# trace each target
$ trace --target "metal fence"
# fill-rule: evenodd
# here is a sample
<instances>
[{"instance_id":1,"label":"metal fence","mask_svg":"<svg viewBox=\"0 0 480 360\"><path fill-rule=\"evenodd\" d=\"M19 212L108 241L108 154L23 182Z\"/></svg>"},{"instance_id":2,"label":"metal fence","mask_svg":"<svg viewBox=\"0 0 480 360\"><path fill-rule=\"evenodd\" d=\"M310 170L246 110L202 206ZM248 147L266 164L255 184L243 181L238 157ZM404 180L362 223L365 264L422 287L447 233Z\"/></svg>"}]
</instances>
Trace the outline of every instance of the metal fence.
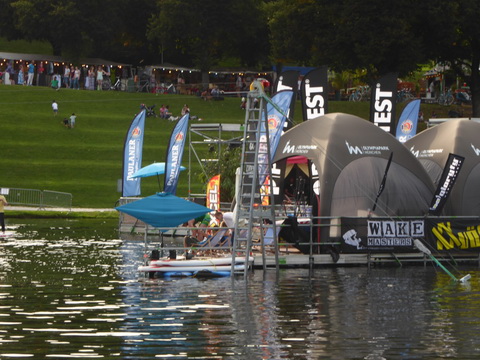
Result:
<instances>
[{"instance_id":1,"label":"metal fence","mask_svg":"<svg viewBox=\"0 0 480 360\"><path fill-rule=\"evenodd\" d=\"M71 210L72 204L72 194L68 193L43 190L30 189L10 188L0 188L0 193L5 196L10 205L22 205L42 208L51 207L67 208Z\"/></svg>"}]
</instances>

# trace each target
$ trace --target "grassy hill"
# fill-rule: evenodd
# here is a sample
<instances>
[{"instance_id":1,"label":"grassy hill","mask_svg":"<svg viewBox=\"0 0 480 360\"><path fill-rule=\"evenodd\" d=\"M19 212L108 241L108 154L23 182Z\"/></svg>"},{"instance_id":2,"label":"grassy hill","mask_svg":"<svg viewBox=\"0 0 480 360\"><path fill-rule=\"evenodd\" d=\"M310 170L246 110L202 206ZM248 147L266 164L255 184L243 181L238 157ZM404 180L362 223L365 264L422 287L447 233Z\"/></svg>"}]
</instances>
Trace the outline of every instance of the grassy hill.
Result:
<instances>
[{"instance_id":1,"label":"grassy hill","mask_svg":"<svg viewBox=\"0 0 480 360\"><path fill-rule=\"evenodd\" d=\"M228 98L223 101L204 101L194 96L168 95L158 95L146 93L131 93L108 91L91 91L63 89L56 91L49 88L0 85L0 169L0 187L21 188L58 191L73 194L73 207L112 207L121 195L117 190L117 182L122 176L123 141L129 126L141 103L149 105L156 104L158 109L162 103L168 104L175 115L179 114L183 104L188 103L192 114L200 117L204 123L244 123L244 111L240 109L240 98ZM163 119L148 117L146 123L143 157L143 166L156 162L164 161L167 143L174 123ZM181 173L177 196L187 196L189 189L188 180L190 171L192 193L202 193L205 185L198 181L199 166L192 155L192 168ZM369 103L330 102L330 112L346 112L368 119ZM142 179L142 195L147 196L159 190L157 178ZM439 117L446 117L449 109L433 105L421 105L427 120L431 111L436 111ZM72 129L65 128L61 120L73 113L77 115L76 127ZM59 103L59 113L54 117L51 105L53 99ZM188 168L188 148L186 146L182 164ZM301 110L299 105L295 114L295 121L300 122Z\"/></svg>"}]
</instances>

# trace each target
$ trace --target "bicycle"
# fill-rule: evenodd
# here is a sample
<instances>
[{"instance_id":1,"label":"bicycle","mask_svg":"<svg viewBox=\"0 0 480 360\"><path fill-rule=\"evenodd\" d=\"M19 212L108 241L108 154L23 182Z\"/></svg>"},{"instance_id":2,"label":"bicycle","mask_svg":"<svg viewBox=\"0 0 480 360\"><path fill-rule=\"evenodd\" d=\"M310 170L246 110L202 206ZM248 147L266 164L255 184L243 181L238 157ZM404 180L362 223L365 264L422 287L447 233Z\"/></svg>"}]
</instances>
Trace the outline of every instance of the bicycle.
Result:
<instances>
[{"instance_id":1,"label":"bicycle","mask_svg":"<svg viewBox=\"0 0 480 360\"><path fill-rule=\"evenodd\" d=\"M438 100L438 104L446 106L451 105L455 102L455 99L451 92L450 88L446 93L443 93L439 95Z\"/></svg>"},{"instance_id":2,"label":"bicycle","mask_svg":"<svg viewBox=\"0 0 480 360\"><path fill-rule=\"evenodd\" d=\"M411 94L410 89L406 88L403 89L397 92L397 101L398 103L406 101L410 101L410 100L414 99L414 96Z\"/></svg>"}]
</instances>

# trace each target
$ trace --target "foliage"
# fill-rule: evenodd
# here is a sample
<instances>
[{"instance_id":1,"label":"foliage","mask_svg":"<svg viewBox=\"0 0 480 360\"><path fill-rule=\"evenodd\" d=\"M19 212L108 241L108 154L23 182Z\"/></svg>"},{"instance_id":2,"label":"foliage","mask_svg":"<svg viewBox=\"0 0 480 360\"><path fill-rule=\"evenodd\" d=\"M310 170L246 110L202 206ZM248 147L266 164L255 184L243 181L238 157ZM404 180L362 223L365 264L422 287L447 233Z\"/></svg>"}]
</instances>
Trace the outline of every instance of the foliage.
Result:
<instances>
[{"instance_id":1,"label":"foliage","mask_svg":"<svg viewBox=\"0 0 480 360\"><path fill-rule=\"evenodd\" d=\"M480 23L477 21L480 14L480 3L475 0L458 0L452 1L440 0L434 4L427 2L421 6L433 16L426 17L427 25L432 30L430 41L426 47L431 59L435 59L450 67L454 73L469 84L472 95L473 109L473 117L480 117Z\"/></svg>"},{"instance_id":2,"label":"foliage","mask_svg":"<svg viewBox=\"0 0 480 360\"><path fill-rule=\"evenodd\" d=\"M239 166L241 159L241 147L227 147L218 153L216 149L211 155L211 157L218 160L218 162L207 162L204 164L203 171L198 174L200 181L205 184L215 175L220 174L221 184L220 188L221 200L223 202L230 202L233 200L235 193L236 170Z\"/></svg>"},{"instance_id":3,"label":"foliage","mask_svg":"<svg viewBox=\"0 0 480 360\"><path fill-rule=\"evenodd\" d=\"M63 55L75 59L92 54L98 57L108 53L117 33L123 26L120 15L126 11L126 0L104 0L100 2L92 0L87 0L79 2L70 0L59 0L55 1L41 0L17 0L15 1L3 1L5 5L2 9L10 19L14 19L15 38L21 36L28 40L48 40L52 46L54 55ZM14 34L12 30L7 30L6 34L12 37ZM11 24L7 23L0 26L2 30Z\"/></svg>"},{"instance_id":4,"label":"foliage","mask_svg":"<svg viewBox=\"0 0 480 360\"><path fill-rule=\"evenodd\" d=\"M231 0L220 1L210 0L185 2L180 0L158 0L158 14L150 19L147 35L150 40L157 43L162 52L166 52L165 61L174 62L181 58L183 64L198 67L203 71L207 71L217 64L220 59L233 55L241 60L242 65L257 65L268 49L265 22L262 18L262 13L259 7L259 2L254 0L239 1Z\"/></svg>"}]
</instances>

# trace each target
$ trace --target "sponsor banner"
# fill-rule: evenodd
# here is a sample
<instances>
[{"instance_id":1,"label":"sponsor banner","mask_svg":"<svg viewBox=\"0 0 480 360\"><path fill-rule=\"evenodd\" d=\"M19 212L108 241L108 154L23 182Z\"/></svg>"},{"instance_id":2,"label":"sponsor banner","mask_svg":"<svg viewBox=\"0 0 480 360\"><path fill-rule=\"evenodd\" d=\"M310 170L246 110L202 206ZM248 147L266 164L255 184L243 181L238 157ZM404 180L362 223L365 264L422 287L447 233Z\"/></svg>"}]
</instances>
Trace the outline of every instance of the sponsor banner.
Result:
<instances>
[{"instance_id":1,"label":"sponsor banner","mask_svg":"<svg viewBox=\"0 0 480 360\"><path fill-rule=\"evenodd\" d=\"M464 161L464 157L450 153L445 166L429 209L429 214L437 216L440 215L443 208L454 185L462 165Z\"/></svg>"},{"instance_id":2,"label":"sponsor banner","mask_svg":"<svg viewBox=\"0 0 480 360\"><path fill-rule=\"evenodd\" d=\"M259 144L260 148L258 156L258 162L259 184L263 185L268 173L269 165L273 159L281 136L287 123L287 118L289 115L289 109L293 96L293 92L289 90L285 90L274 95L271 100L275 103L276 107L269 103L267 103L267 115L268 135L270 150L270 159L268 159L267 143L265 121L262 121L261 135ZM282 115L282 112L287 115Z\"/></svg>"},{"instance_id":3,"label":"sponsor banner","mask_svg":"<svg viewBox=\"0 0 480 360\"><path fill-rule=\"evenodd\" d=\"M272 170L271 168L272 176L272 186L271 188L273 192L275 204L282 204L284 197L284 180L286 168L287 159L283 159L272 164Z\"/></svg>"},{"instance_id":4,"label":"sponsor banner","mask_svg":"<svg viewBox=\"0 0 480 360\"><path fill-rule=\"evenodd\" d=\"M343 253L374 252L382 253L385 252L410 252L415 251L413 239L425 239L425 219L407 220L395 220L388 218L355 218L341 217L341 248Z\"/></svg>"},{"instance_id":5,"label":"sponsor banner","mask_svg":"<svg viewBox=\"0 0 480 360\"><path fill-rule=\"evenodd\" d=\"M268 175L260 189L261 203L264 206L270 205L269 197L270 193L270 180Z\"/></svg>"},{"instance_id":6,"label":"sponsor banner","mask_svg":"<svg viewBox=\"0 0 480 360\"><path fill-rule=\"evenodd\" d=\"M206 207L207 207L213 210L220 210L220 175L214 175L209 181L207 185L206 195Z\"/></svg>"},{"instance_id":7,"label":"sponsor banner","mask_svg":"<svg viewBox=\"0 0 480 360\"><path fill-rule=\"evenodd\" d=\"M300 90L301 96L303 116L304 121L313 119L314 118L325 115L328 111L328 77L327 73L328 67L323 65L322 67L312 70L306 74L302 81Z\"/></svg>"},{"instance_id":8,"label":"sponsor banner","mask_svg":"<svg viewBox=\"0 0 480 360\"><path fill-rule=\"evenodd\" d=\"M285 116L279 111L271 104L267 102L268 132L270 144L270 156L271 160L273 160L280 138L284 131L288 122L286 118L290 116L289 110L290 104L293 98L293 91L283 91L274 95L271 99L275 104L286 116ZM264 127L264 123L262 121L262 127Z\"/></svg>"},{"instance_id":9,"label":"sponsor banner","mask_svg":"<svg viewBox=\"0 0 480 360\"><path fill-rule=\"evenodd\" d=\"M178 183L181 165L188 127L189 113L187 113L177 123L172 132L169 143L167 147L167 152L165 164L165 171L164 192L175 195Z\"/></svg>"},{"instance_id":10,"label":"sponsor banner","mask_svg":"<svg viewBox=\"0 0 480 360\"><path fill-rule=\"evenodd\" d=\"M389 73L380 79L372 89L372 93L370 107L370 121L382 129L394 135L395 115L397 87L397 74L393 73Z\"/></svg>"},{"instance_id":11,"label":"sponsor banner","mask_svg":"<svg viewBox=\"0 0 480 360\"><path fill-rule=\"evenodd\" d=\"M388 173L392 161L393 155L393 151L390 155L384 174L383 178L378 191L376 197L372 210L373 211L375 211L378 200L378 199L382 193L385 187L386 182Z\"/></svg>"},{"instance_id":12,"label":"sponsor banner","mask_svg":"<svg viewBox=\"0 0 480 360\"><path fill-rule=\"evenodd\" d=\"M421 101L417 99L410 102L407 105L404 109L400 117L397 125L396 134L396 138L402 143L404 143L411 138L416 135L418 123L418 117L420 109L420 103Z\"/></svg>"},{"instance_id":13,"label":"sponsor banner","mask_svg":"<svg viewBox=\"0 0 480 360\"><path fill-rule=\"evenodd\" d=\"M480 221L477 219L444 219L440 218L434 219L429 218L426 223L427 233L427 240L430 246L438 251L449 251L458 250L480 252Z\"/></svg>"},{"instance_id":14,"label":"sponsor banner","mask_svg":"<svg viewBox=\"0 0 480 360\"><path fill-rule=\"evenodd\" d=\"M124 144L123 167L122 190L122 196L126 197L133 196L137 196L141 194L140 183L141 185L141 178L131 178L132 175L141 168L144 133L145 117L146 110L143 110L135 116L126 135Z\"/></svg>"},{"instance_id":15,"label":"sponsor banner","mask_svg":"<svg viewBox=\"0 0 480 360\"><path fill-rule=\"evenodd\" d=\"M295 70L289 70L281 72L276 81L273 90L273 94L276 94L278 92L285 90L292 90L296 93L298 87L299 71Z\"/></svg>"}]
</instances>

